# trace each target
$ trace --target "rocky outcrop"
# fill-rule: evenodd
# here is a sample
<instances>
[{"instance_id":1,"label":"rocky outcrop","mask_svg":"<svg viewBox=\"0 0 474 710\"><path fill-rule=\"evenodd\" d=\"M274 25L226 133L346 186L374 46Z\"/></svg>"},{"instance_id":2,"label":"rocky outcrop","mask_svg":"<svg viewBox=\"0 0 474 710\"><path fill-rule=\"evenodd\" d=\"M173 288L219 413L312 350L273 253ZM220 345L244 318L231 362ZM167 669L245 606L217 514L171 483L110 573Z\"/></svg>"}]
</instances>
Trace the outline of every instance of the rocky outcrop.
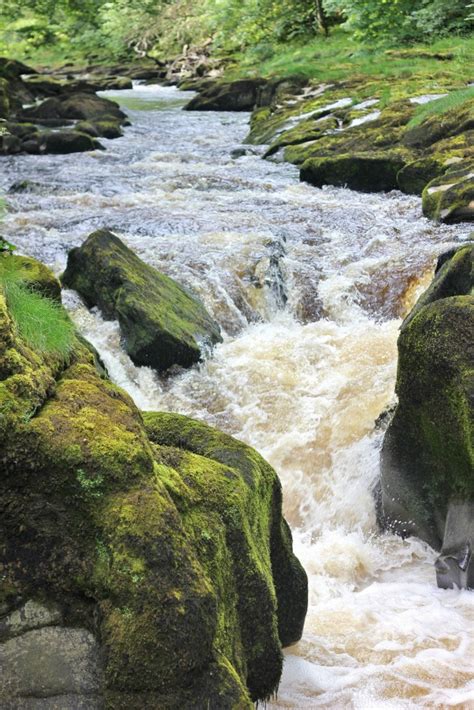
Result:
<instances>
[{"instance_id":1,"label":"rocky outcrop","mask_svg":"<svg viewBox=\"0 0 474 710\"><path fill-rule=\"evenodd\" d=\"M306 575L291 551L291 536L281 514L281 488L274 471L254 450L208 426L178 415L147 413L144 419L128 396L98 372L91 352L78 341L66 357L55 350L36 352L15 327L0 277L0 535L0 660L2 667L0 706L24 708L108 708L112 710L154 708L252 708L252 701L268 697L278 686L282 664L281 645L299 639L306 609Z\"/></svg>"},{"instance_id":2,"label":"rocky outcrop","mask_svg":"<svg viewBox=\"0 0 474 710\"><path fill-rule=\"evenodd\" d=\"M427 115L422 121L415 117L421 103L429 102L430 97L414 77L390 88L391 101L384 100L384 84L373 79L354 79L329 85L296 84L291 88L282 84L276 93L269 91L270 81L260 92L261 98L252 115L247 142L269 144L264 157L278 156L301 167L300 178L318 187L325 185L343 186L362 191L386 191L398 189L409 194L423 195L423 210L425 215L440 221L474 220L472 180L474 153L474 100L468 96L459 105ZM437 88L440 92L447 93L461 87L440 81ZM263 100L266 91L269 101Z\"/></svg>"},{"instance_id":3,"label":"rocky outcrop","mask_svg":"<svg viewBox=\"0 0 474 710\"><path fill-rule=\"evenodd\" d=\"M396 390L399 402L383 442L379 518L383 527L388 527L403 535L417 535L437 549L442 548L449 504L474 501L474 461L472 445L474 430L474 384L473 373L474 351L474 245L468 244L450 252L441 258L436 276L428 290L423 294L402 326L398 342L399 360Z\"/></svg>"},{"instance_id":4,"label":"rocky outcrop","mask_svg":"<svg viewBox=\"0 0 474 710\"><path fill-rule=\"evenodd\" d=\"M143 262L113 234L106 230L100 230L90 235L81 247L73 250L69 253L67 268L63 276L63 284L79 292L89 307L98 306L106 318L116 318L119 322L124 339L125 349L136 364L149 366L161 371L175 364L187 367L197 362L201 356L202 348L221 341L219 327L211 318L201 303L174 281Z\"/></svg>"}]
</instances>

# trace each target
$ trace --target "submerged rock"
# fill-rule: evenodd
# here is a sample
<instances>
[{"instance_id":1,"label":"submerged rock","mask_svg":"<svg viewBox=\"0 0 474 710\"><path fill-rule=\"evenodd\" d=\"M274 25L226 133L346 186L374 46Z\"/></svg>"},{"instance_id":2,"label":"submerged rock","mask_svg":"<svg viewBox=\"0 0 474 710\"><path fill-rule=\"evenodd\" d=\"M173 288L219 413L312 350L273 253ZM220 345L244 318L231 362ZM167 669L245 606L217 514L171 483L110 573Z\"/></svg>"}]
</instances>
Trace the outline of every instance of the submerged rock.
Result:
<instances>
[{"instance_id":1,"label":"submerged rock","mask_svg":"<svg viewBox=\"0 0 474 710\"><path fill-rule=\"evenodd\" d=\"M100 230L90 235L81 247L72 250L69 254L67 268L63 276L63 283L70 288L77 290L89 306L98 306L106 318L117 318L125 341L125 349L136 364L152 367L160 371L165 370L175 364L188 367L200 360L202 347L220 342L220 330L200 302L173 280L141 261L118 237L106 230Z\"/></svg>"},{"instance_id":2,"label":"submerged rock","mask_svg":"<svg viewBox=\"0 0 474 710\"><path fill-rule=\"evenodd\" d=\"M27 707L38 697L42 707L107 708L111 710L154 708L253 708L252 701L268 697L277 689L282 667L281 646L300 638L307 602L306 576L291 550L291 535L281 513L281 488L275 472L254 450L206 425L179 415L148 413L143 418L129 397L96 370L92 353L78 340L67 357L56 351L38 352L19 336L0 285L0 519L1 549L0 608L4 620L0 627L0 706Z\"/></svg>"},{"instance_id":3,"label":"submerged rock","mask_svg":"<svg viewBox=\"0 0 474 710\"><path fill-rule=\"evenodd\" d=\"M429 289L423 294L402 326L398 342L399 360L396 390L399 400L394 416L386 432L382 451L380 521L383 527L388 527L403 535L416 535L425 540L436 549L440 549L444 538L448 507L452 501L465 502L474 501L474 459L472 445L474 430L474 384L473 373L474 351L474 246L468 243L441 260L440 267Z\"/></svg>"}]
</instances>

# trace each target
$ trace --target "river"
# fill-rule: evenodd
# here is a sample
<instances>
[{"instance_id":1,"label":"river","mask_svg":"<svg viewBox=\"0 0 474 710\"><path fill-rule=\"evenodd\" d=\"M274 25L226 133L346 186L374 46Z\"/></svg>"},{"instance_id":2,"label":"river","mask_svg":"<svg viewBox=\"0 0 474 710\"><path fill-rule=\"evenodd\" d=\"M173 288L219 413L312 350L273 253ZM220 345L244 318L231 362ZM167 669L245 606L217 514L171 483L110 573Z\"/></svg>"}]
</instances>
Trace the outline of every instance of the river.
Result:
<instances>
[{"instance_id":1,"label":"river","mask_svg":"<svg viewBox=\"0 0 474 710\"><path fill-rule=\"evenodd\" d=\"M81 331L99 350L114 381L126 389L142 409L174 410L208 421L257 448L276 469L283 483L285 512L294 532L295 548L309 575L310 601L303 639L287 651L279 693L267 708L342 708L399 710L406 708L474 708L474 593L436 588L433 566L434 551L417 539L403 540L377 531L371 489L377 477L382 431L373 427L378 414L394 401L397 333L402 317L431 277L437 253L469 236L469 225L439 226L422 219L420 199L396 193L369 195L336 188L317 189L298 181L298 171L291 165L261 160L259 148L239 157L231 152L240 147L248 129L248 114L183 112L180 108L190 96L173 88L143 87L111 93L130 114L132 125L121 140L102 140L108 150L65 156L17 156L2 158L1 188L5 190L16 180L31 180L31 191L9 195L3 233L25 253L39 258L61 273L68 251L97 227L110 227L145 260L196 292L222 327L225 339L198 367L161 379L149 369L134 367L121 348L117 323L104 321L98 312L89 313L74 293L65 291L64 300Z\"/></svg>"}]
</instances>

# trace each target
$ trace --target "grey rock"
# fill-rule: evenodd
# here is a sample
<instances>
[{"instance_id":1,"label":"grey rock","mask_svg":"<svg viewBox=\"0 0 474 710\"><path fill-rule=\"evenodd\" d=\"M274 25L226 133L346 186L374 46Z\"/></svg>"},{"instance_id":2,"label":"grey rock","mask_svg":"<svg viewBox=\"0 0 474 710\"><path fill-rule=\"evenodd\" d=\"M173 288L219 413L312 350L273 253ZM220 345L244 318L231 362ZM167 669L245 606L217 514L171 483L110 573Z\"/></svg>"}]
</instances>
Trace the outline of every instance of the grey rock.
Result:
<instances>
[{"instance_id":1,"label":"grey rock","mask_svg":"<svg viewBox=\"0 0 474 710\"><path fill-rule=\"evenodd\" d=\"M7 616L0 620L0 642L17 636L34 629L61 624L62 619L62 615L58 606L53 604L47 607L32 600L28 600L21 608L13 611Z\"/></svg>"},{"instance_id":2,"label":"grey rock","mask_svg":"<svg viewBox=\"0 0 474 710\"><path fill-rule=\"evenodd\" d=\"M0 707L5 708L8 702L15 702L19 698L49 698L58 696L81 695L97 695L101 688L101 667L99 646L92 634L85 629L67 628L54 626L29 631L22 635L11 639L0 645Z\"/></svg>"}]
</instances>

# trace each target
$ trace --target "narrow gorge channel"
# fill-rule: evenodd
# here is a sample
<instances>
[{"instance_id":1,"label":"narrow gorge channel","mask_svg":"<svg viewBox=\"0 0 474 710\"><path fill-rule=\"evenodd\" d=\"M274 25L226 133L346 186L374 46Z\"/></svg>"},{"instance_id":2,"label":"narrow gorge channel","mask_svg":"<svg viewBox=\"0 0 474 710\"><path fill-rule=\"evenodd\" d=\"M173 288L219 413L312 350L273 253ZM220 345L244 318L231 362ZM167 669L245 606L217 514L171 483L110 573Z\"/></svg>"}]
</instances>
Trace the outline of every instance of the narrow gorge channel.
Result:
<instances>
[{"instance_id":1,"label":"narrow gorge channel","mask_svg":"<svg viewBox=\"0 0 474 710\"><path fill-rule=\"evenodd\" d=\"M202 419L255 447L275 468L283 483L285 514L293 528L296 552L310 577L310 602L303 640L288 650L279 692L268 708L469 708L474 706L474 595L467 591L437 589L433 566L436 553L419 540L378 534L371 490L377 477L383 425L377 418L394 400L398 329L402 318L431 277L437 254L469 237L469 225L439 226L422 218L419 199L396 192L374 195L333 188L317 189L299 182L295 166L260 159L264 149L242 145L248 129L248 113L190 113L180 110L191 94L173 88L136 86L133 90L106 93L130 113L132 125L121 140L103 141L108 150L65 156L12 156L5 159L0 189L28 180L29 191L9 193L6 223L9 237L22 253L37 257L59 273L65 268L67 252L96 228L106 227L117 233L140 257L198 294L223 330L224 339L200 366L160 379L151 369L135 367L121 348L118 325L88 311L75 293L68 291L62 296L80 330L98 349L114 381L127 390L141 409L175 411Z\"/></svg>"}]
</instances>

